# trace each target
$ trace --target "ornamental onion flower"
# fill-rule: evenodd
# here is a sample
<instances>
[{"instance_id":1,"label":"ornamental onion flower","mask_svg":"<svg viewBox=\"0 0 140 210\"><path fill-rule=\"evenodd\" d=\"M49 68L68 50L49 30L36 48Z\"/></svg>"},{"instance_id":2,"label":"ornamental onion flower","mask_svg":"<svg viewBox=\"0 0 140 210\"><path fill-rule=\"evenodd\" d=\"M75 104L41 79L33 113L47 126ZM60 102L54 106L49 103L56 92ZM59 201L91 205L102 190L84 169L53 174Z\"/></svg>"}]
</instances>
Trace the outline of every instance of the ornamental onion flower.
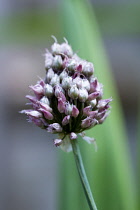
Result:
<instances>
[{"instance_id":1,"label":"ornamental onion flower","mask_svg":"<svg viewBox=\"0 0 140 210\"><path fill-rule=\"evenodd\" d=\"M58 134L58 138L54 139L54 145L67 152L73 151L76 163L89 206L91 210L97 210L97 209L86 175L77 141L78 135L80 135L83 139L89 143L95 143L95 139L87 136L85 136L85 131L98 125L103 123L109 114L110 112L110 103L113 98L103 99L103 86L94 75L94 67L92 63L82 59L75 53L73 51L65 38L65 43L58 44L55 37L55 41L51 48L51 52L46 49L45 60L45 64L46 74L45 78L38 81L36 85L29 86L35 96L29 95L25 97L31 102L27 104L33 108L19 112L26 114L29 122L32 122L39 127L46 130L46 131L54 134Z\"/></svg>"},{"instance_id":2,"label":"ornamental onion flower","mask_svg":"<svg viewBox=\"0 0 140 210\"><path fill-rule=\"evenodd\" d=\"M103 95L103 85L99 83L97 79L94 75L94 67L92 63L82 59L75 53L73 51L71 47L66 40L63 44L58 44L56 38L54 43L51 47L51 51L46 50L45 59L45 63L46 75L44 79L40 79L35 85L30 86L30 88L33 92L35 96L27 95L26 98L30 101L29 105L31 105L32 109L24 110L20 113L25 113L28 117L28 121L31 122L40 127L48 132L58 134L58 138L54 140L54 144L61 147L64 150L68 152L72 150L70 142L76 139L79 134L83 139L89 142L93 142L94 138L86 137L84 131L91 128L103 123L106 118L109 114L110 104L113 98L106 99L102 99Z\"/></svg>"}]
</instances>

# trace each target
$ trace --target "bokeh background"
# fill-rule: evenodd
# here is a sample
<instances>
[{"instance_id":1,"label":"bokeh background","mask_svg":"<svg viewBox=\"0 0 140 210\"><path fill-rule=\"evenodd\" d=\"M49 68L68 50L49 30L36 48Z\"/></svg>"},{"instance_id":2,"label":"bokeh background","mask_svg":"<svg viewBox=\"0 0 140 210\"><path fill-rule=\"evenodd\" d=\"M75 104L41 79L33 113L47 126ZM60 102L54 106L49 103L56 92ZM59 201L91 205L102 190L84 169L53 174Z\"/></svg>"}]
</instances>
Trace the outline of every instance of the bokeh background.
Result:
<instances>
[{"instance_id":1,"label":"bokeh background","mask_svg":"<svg viewBox=\"0 0 140 210\"><path fill-rule=\"evenodd\" d=\"M43 78L45 74L44 63L44 56L45 48L49 48L53 42L51 35L55 35L60 42L63 41L62 37L67 35L69 26L67 21L67 25L63 24L69 3L64 7L64 1L50 0L0 0L0 66L1 70L0 85L0 105L1 105L0 118L0 209L5 210L55 210L59 209L59 201L65 199L65 195L63 195L63 190L60 186L62 181L61 170L65 173L65 168L62 168L60 151L53 146L52 140L52 136L31 124L27 123L26 118L18 113L20 110L25 109L26 100L25 95L29 93L28 85L35 84L39 77ZM116 85L122 108L124 120L124 129L126 133L126 139L129 150L129 157L131 161L131 170L134 175L132 180L136 184L137 170L137 146L138 138L137 134L138 128L138 106L140 87L140 57L140 2L137 0L119 0L115 1L111 0L91 0L90 7L94 13L94 21L98 26L102 40L100 44L105 51L105 58L109 61L115 84ZM73 44L76 32L73 30L70 34L70 44ZM108 210L110 201L108 201L107 207L101 208ZM67 175L65 179L69 180L71 176ZM66 2L73 4L73 1L67 0ZM69 209L68 208L60 207L61 210ZM125 210L128 208L121 207L120 210ZM97 47L92 51L96 54ZM80 51L75 44L74 48ZM74 206L72 210L77 210ZM81 16L84 14L81 10ZM87 3L85 0L85 8ZM135 210L135 207L130 209Z\"/></svg>"}]
</instances>

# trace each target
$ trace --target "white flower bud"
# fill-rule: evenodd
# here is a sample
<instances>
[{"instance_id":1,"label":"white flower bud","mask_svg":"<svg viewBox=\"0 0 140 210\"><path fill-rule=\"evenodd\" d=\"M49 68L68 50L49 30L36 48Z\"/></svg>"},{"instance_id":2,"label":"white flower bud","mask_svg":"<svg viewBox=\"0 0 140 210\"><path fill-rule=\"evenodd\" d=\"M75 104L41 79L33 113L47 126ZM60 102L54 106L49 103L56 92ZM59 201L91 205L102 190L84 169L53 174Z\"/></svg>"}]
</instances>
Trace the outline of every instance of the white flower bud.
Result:
<instances>
[{"instance_id":1,"label":"white flower bud","mask_svg":"<svg viewBox=\"0 0 140 210\"><path fill-rule=\"evenodd\" d=\"M52 50L53 55L57 55L61 53L61 45L55 42L52 46L51 48Z\"/></svg>"},{"instance_id":2,"label":"white flower bud","mask_svg":"<svg viewBox=\"0 0 140 210\"><path fill-rule=\"evenodd\" d=\"M62 43L64 44L61 44L61 53L67 55L68 57L72 57L73 53L71 46L66 43Z\"/></svg>"},{"instance_id":3,"label":"white flower bud","mask_svg":"<svg viewBox=\"0 0 140 210\"><path fill-rule=\"evenodd\" d=\"M60 80L59 76L56 74L55 73L50 82L50 85L54 86L58 84L59 84Z\"/></svg>"},{"instance_id":4,"label":"white flower bud","mask_svg":"<svg viewBox=\"0 0 140 210\"><path fill-rule=\"evenodd\" d=\"M50 105L50 103L47 97L45 97L45 96L41 98L40 102L44 103L48 105Z\"/></svg>"},{"instance_id":5,"label":"white flower bud","mask_svg":"<svg viewBox=\"0 0 140 210\"><path fill-rule=\"evenodd\" d=\"M82 67L82 73L88 76L91 76L92 75L94 71L94 67L92 63L88 62L84 61L86 62L83 62Z\"/></svg>"},{"instance_id":6,"label":"white flower bud","mask_svg":"<svg viewBox=\"0 0 140 210\"><path fill-rule=\"evenodd\" d=\"M88 80L86 79L82 79L82 88L85 88L88 92L90 89L90 84Z\"/></svg>"},{"instance_id":7,"label":"white flower bud","mask_svg":"<svg viewBox=\"0 0 140 210\"><path fill-rule=\"evenodd\" d=\"M51 69L50 68L46 74L45 83L49 83L54 76L54 72L52 68Z\"/></svg>"},{"instance_id":8,"label":"white flower bud","mask_svg":"<svg viewBox=\"0 0 140 210\"><path fill-rule=\"evenodd\" d=\"M70 104L69 101L66 105L65 110L65 114L67 115L71 115L73 108L73 104Z\"/></svg>"},{"instance_id":9,"label":"white flower bud","mask_svg":"<svg viewBox=\"0 0 140 210\"><path fill-rule=\"evenodd\" d=\"M79 89L79 94L78 99L79 97L79 101L84 102L88 99L88 94L87 90L82 88L83 89Z\"/></svg>"},{"instance_id":10,"label":"white flower bud","mask_svg":"<svg viewBox=\"0 0 140 210\"><path fill-rule=\"evenodd\" d=\"M62 87L65 89L67 89L71 87L72 83L72 78L68 76L69 77L64 78L62 81Z\"/></svg>"},{"instance_id":11,"label":"white flower bud","mask_svg":"<svg viewBox=\"0 0 140 210\"><path fill-rule=\"evenodd\" d=\"M51 85L47 84L46 84L44 88L44 95L48 97L51 97L53 94L54 93L53 88Z\"/></svg>"},{"instance_id":12,"label":"white flower bud","mask_svg":"<svg viewBox=\"0 0 140 210\"><path fill-rule=\"evenodd\" d=\"M60 75L59 74L60 80L62 80L67 77L68 77L68 75L66 71L62 71Z\"/></svg>"},{"instance_id":13,"label":"white flower bud","mask_svg":"<svg viewBox=\"0 0 140 210\"><path fill-rule=\"evenodd\" d=\"M62 62L62 57L60 55L56 55L53 59L53 68L57 69L58 68L62 67L63 61Z\"/></svg>"},{"instance_id":14,"label":"white flower bud","mask_svg":"<svg viewBox=\"0 0 140 210\"><path fill-rule=\"evenodd\" d=\"M76 60L72 59L70 59L66 65L69 71L74 71L76 69L77 65L77 64Z\"/></svg>"},{"instance_id":15,"label":"white flower bud","mask_svg":"<svg viewBox=\"0 0 140 210\"><path fill-rule=\"evenodd\" d=\"M78 88L82 88L82 79L79 77L75 77L77 78L73 79L73 84L76 84Z\"/></svg>"},{"instance_id":16,"label":"white flower bud","mask_svg":"<svg viewBox=\"0 0 140 210\"><path fill-rule=\"evenodd\" d=\"M50 69L52 67L53 61L53 57L51 53L47 52L45 55L45 66L46 70Z\"/></svg>"},{"instance_id":17,"label":"white flower bud","mask_svg":"<svg viewBox=\"0 0 140 210\"><path fill-rule=\"evenodd\" d=\"M79 94L79 91L77 87L75 86L77 85L72 85L72 86L68 92L69 97L71 97L73 99L77 99Z\"/></svg>"},{"instance_id":18,"label":"white flower bud","mask_svg":"<svg viewBox=\"0 0 140 210\"><path fill-rule=\"evenodd\" d=\"M97 100L95 98L93 101L92 99L89 103L92 107L93 108L96 106L97 102Z\"/></svg>"}]
</instances>

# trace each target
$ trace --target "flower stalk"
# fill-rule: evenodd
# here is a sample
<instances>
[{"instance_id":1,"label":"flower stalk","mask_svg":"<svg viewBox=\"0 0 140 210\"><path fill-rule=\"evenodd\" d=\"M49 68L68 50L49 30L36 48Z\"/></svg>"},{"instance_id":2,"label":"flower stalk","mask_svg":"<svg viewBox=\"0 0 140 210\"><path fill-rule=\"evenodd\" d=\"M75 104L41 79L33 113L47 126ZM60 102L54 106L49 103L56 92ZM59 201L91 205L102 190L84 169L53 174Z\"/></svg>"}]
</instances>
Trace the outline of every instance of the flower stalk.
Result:
<instances>
[{"instance_id":1,"label":"flower stalk","mask_svg":"<svg viewBox=\"0 0 140 210\"><path fill-rule=\"evenodd\" d=\"M97 208L92 194L88 180L86 174L83 163L79 147L77 139L73 140L71 140L71 143L74 156L78 171L82 185L85 193L86 197L90 210L97 210Z\"/></svg>"}]
</instances>

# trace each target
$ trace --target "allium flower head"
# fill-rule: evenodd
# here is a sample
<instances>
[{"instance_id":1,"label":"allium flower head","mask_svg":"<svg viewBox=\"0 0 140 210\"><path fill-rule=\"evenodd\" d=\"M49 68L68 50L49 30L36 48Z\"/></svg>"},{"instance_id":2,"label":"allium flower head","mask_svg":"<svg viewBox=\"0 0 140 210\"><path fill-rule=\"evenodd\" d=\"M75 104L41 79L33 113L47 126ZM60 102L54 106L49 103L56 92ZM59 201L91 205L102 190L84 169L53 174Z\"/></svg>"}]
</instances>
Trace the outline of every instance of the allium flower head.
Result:
<instances>
[{"instance_id":1,"label":"allium flower head","mask_svg":"<svg viewBox=\"0 0 140 210\"><path fill-rule=\"evenodd\" d=\"M103 93L103 86L99 83L97 79L94 75L94 68L93 64L87 61L80 58L77 54L73 52L71 47L65 39L65 43L58 44L56 39L51 48L51 53L46 49L45 60L46 76L44 80L38 81L36 85L30 87L34 94L34 96L28 95L26 97L30 102L32 109L20 111L28 116L28 121L33 123L40 127L48 132L58 134L59 138L54 140L54 144L61 147L64 151L71 151L71 146L70 141L74 141L77 137L78 133L85 140L90 143L94 141L94 138L92 138L85 136L84 131L104 122L109 113L110 103L112 100L111 98L107 99L102 99Z\"/></svg>"}]
</instances>

